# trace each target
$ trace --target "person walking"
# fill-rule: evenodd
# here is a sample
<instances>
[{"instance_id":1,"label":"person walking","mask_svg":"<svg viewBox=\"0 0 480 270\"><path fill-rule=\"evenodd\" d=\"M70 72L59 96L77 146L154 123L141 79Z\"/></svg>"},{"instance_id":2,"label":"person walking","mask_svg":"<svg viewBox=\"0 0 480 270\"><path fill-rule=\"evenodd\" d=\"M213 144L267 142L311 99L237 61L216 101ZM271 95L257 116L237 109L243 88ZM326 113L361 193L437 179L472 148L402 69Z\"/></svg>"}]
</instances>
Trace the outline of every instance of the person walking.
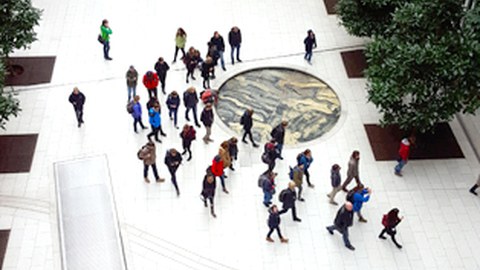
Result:
<instances>
[{"instance_id":1,"label":"person walking","mask_svg":"<svg viewBox=\"0 0 480 270\"><path fill-rule=\"evenodd\" d=\"M229 145L228 141L225 141L221 143L219 150L219 155L221 156L224 168L224 169L230 167L232 162L232 159L229 152ZM227 178L227 176L224 177Z\"/></svg>"},{"instance_id":2,"label":"person walking","mask_svg":"<svg viewBox=\"0 0 480 270\"><path fill-rule=\"evenodd\" d=\"M331 179L332 191L326 196L330 198L329 203L334 205L338 205L334 200L336 194L340 191L341 187L340 186L341 182L341 178L340 171L341 167L338 164L334 164L331 169Z\"/></svg>"},{"instance_id":3,"label":"person walking","mask_svg":"<svg viewBox=\"0 0 480 270\"><path fill-rule=\"evenodd\" d=\"M215 156L210 167L210 169L213 175L220 178L223 191L224 192L227 194L229 193L225 185L224 168L223 161L220 154L219 154Z\"/></svg>"},{"instance_id":4,"label":"person walking","mask_svg":"<svg viewBox=\"0 0 480 270\"><path fill-rule=\"evenodd\" d=\"M272 172L276 164L276 160L278 157L278 152L276 148L276 143L274 139L270 140L272 141L266 143L264 147L264 152L261 157L262 161L268 165L268 169L264 173Z\"/></svg>"},{"instance_id":5,"label":"person walking","mask_svg":"<svg viewBox=\"0 0 480 270\"><path fill-rule=\"evenodd\" d=\"M343 206L339 208L339 209L334 220L334 224L331 226L325 227L332 236L335 230L342 234L344 243L345 246L352 251L356 249L352 246L349 240L349 236L348 227L353 226L353 213L352 211L353 207L350 202L346 202Z\"/></svg>"},{"instance_id":6,"label":"person walking","mask_svg":"<svg viewBox=\"0 0 480 270\"><path fill-rule=\"evenodd\" d=\"M361 184L361 182L359 176L359 163L360 155L359 151L355 150L356 151L353 151L348 164L347 178L346 179L342 186L343 191L348 192L347 188L348 184L353 180L351 179L355 179L357 186Z\"/></svg>"},{"instance_id":7,"label":"person walking","mask_svg":"<svg viewBox=\"0 0 480 270\"><path fill-rule=\"evenodd\" d=\"M401 249L402 245L397 242L395 236L397 232L396 230L396 226L402 221L404 217L399 218L401 217L398 216L399 210L396 208L394 208L387 213L389 214L385 214L382 219L382 224L384 228L378 237L385 240L384 234L386 233L391 236L392 241L393 241L397 248Z\"/></svg>"},{"instance_id":8,"label":"person walking","mask_svg":"<svg viewBox=\"0 0 480 270\"><path fill-rule=\"evenodd\" d=\"M272 234L274 230L276 230L282 244L283 243L288 243L288 239L283 237L281 233L280 228L279 226L281 221L280 216L280 214L276 205L272 205L269 210L269 216L268 220L269 232L268 232L266 240L269 242L273 242L275 241L271 238L271 234Z\"/></svg>"},{"instance_id":9,"label":"person walking","mask_svg":"<svg viewBox=\"0 0 480 270\"><path fill-rule=\"evenodd\" d=\"M303 187L303 181L304 169L304 165L302 164L298 164L300 165L296 165L292 170L293 170L293 180L295 184L298 189L298 200L302 202L306 201L305 200L301 195L302 195Z\"/></svg>"},{"instance_id":10,"label":"person walking","mask_svg":"<svg viewBox=\"0 0 480 270\"><path fill-rule=\"evenodd\" d=\"M204 206L208 208L207 201L207 200L210 201L210 209L211 215L216 219L216 215L214 211L214 199L216 187L216 182L215 177L212 173L207 172L203 179L201 197L202 195L202 201L204 202Z\"/></svg>"},{"instance_id":11,"label":"person walking","mask_svg":"<svg viewBox=\"0 0 480 270\"><path fill-rule=\"evenodd\" d=\"M187 160L189 162L192 158L191 146L191 142L196 139L196 132L192 125L185 124L181 133L180 132L180 136L182 140L182 144L183 150L182 155L185 155L188 151L189 156Z\"/></svg>"},{"instance_id":12,"label":"person walking","mask_svg":"<svg viewBox=\"0 0 480 270\"><path fill-rule=\"evenodd\" d=\"M133 127L134 125L134 132L137 133L137 123L139 123L142 129L147 129L144 125L142 121L142 112L141 105L139 101L140 100L140 96L137 95L134 97L132 111L133 109L132 116L134 120Z\"/></svg>"},{"instance_id":13,"label":"person walking","mask_svg":"<svg viewBox=\"0 0 480 270\"><path fill-rule=\"evenodd\" d=\"M263 204L267 207L269 207L272 202L271 201L275 192L275 185L274 181L277 174L273 172L269 172L261 175L260 178L262 190L264 194Z\"/></svg>"},{"instance_id":14,"label":"person walking","mask_svg":"<svg viewBox=\"0 0 480 270\"><path fill-rule=\"evenodd\" d=\"M247 144L246 137L248 135L251 142L254 147L259 147L259 145L254 142L253 137L251 131L253 125L253 121L252 117L254 110L252 109L247 109L242 116L240 122L241 125L243 126L244 132L242 139L242 142Z\"/></svg>"},{"instance_id":15,"label":"person walking","mask_svg":"<svg viewBox=\"0 0 480 270\"><path fill-rule=\"evenodd\" d=\"M364 202L368 202L372 192L373 191L369 188L364 188L363 184L361 184L356 187L348 194L347 195L347 201L349 201L353 203L353 211L356 212L359 218L359 222L361 222L366 223L367 221L363 216L361 213L361 210ZM353 201L352 198L352 192L353 194Z\"/></svg>"},{"instance_id":16,"label":"person walking","mask_svg":"<svg viewBox=\"0 0 480 270\"><path fill-rule=\"evenodd\" d=\"M210 89L210 74L213 73L214 75L214 66L212 60L212 58L208 56L201 66L201 75L203 79L203 88L206 89Z\"/></svg>"},{"instance_id":17,"label":"person walking","mask_svg":"<svg viewBox=\"0 0 480 270\"><path fill-rule=\"evenodd\" d=\"M311 64L311 60L313 52L312 52L315 47L316 49L317 45L315 35L313 31L312 30L308 30L307 32L307 36L304 40L305 49L306 53L305 54L304 59L308 61L309 64Z\"/></svg>"},{"instance_id":18,"label":"person walking","mask_svg":"<svg viewBox=\"0 0 480 270\"><path fill-rule=\"evenodd\" d=\"M288 122L284 120L277 126L273 129L272 130L270 134L271 134L272 138L274 138L277 144L276 143L276 147L278 150L278 154L280 159L283 160L282 154L283 144L284 144L285 130L288 125Z\"/></svg>"},{"instance_id":19,"label":"person walking","mask_svg":"<svg viewBox=\"0 0 480 270\"><path fill-rule=\"evenodd\" d=\"M164 161L170 173L171 177L172 184L173 184L176 190L177 196L181 195L180 194L176 177L176 172L182 161L182 157L178 152L176 149L172 148L167 151L166 154Z\"/></svg>"},{"instance_id":20,"label":"person walking","mask_svg":"<svg viewBox=\"0 0 480 270\"><path fill-rule=\"evenodd\" d=\"M178 28L176 33L175 40L175 49L174 58L172 64L173 64L176 62L177 56L178 51L181 50L183 54L181 60L183 60L185 56L185 52L184 47L185 49L187 35L183 28Z\"/></svg>"},{"instance_id":21,"label":"person walking","mask_svg":"<svg viewBox=\"0 0 480 270\"><path fill-rule=\"evenodd\" d=\"M186 120L189 121L188 113L191 109L192 110L195 123L196 127L200 127L197 117L197 110L198 96L194 87L190 87L184 92L183 97L183 101L186 108L185 115Z\"/></svg>"},{"instance_id":22,"label":"person walking","mask_svg":"<svg viewBox=\"0 0 480 270\"><path fill-rule=\"evenodd\" d=\"M398 163L395 167L394 170L395 175L402 177L403 176L401 172L403 168L406 164L408 161L409 156L410 152L410 148L415 142L415 138L414 136L410 136L410 137L402 139L399 149L398 154L399 154L399 158L397 159Z\"/></svg>"},{"instance_id":23,"label":"person walking","mask_svg":"<svg viewBox=\"0 0 480 270\"><path fill-rule=\"evenodd\" d=\"M295 183L291 180L288 184L288 188L283 190L282 191L279 195L279 201L283 203L282 208L283 208L279 213L280 215L285 213L290 209L291 209L293 221L297 222L301 222L301 219L297 217L296 211L295 202L297 198L295 188Z\"/></svg>"},{"instance_id":24,"label":"person walking","mask_svg":"<svg viewBox=\"0 0 480 270\"><path fill-rule=\"evenodd\" d=\"M146 88L147 88L149 96L149 98L155 97L158 98L158 93L157 88L159 81L158 75L155 73L151 71L149 71L144 75L143 79L143 83Z\"/></svg>"},{"instance_id":25,"label":"person walking","mask_svg":"<svg viewBox=\"0 0 480 270\"><path fill-rule=\"evenodd\" d=\"M136 70L133 65L131 65L126 73L126 77L128 96L128 100L126 101L130 102L131 98L136 96L136 89L138 76L138 72Z\"/></svg>"},{"instance_id":26,"label":"person walking","mask_svg":"<svg viewBox=\"0 0 480 270\"><path fill-rule=\"evenodd\" d=\"M151 125L152 130L147 136L148 140L151 141L151 137L155 135L155 140L160 143L162 143L162 141L158 138L158 134L160 131L162 136L166 136L166 134L162 131L161 127L160 106L158 103L155 103L153 108L150 109L149 114L149 121Z\"/></svg>"},{"instance_id":27,"label":"person walking","mask_svg":"<svg viewBox=\"0 0 480 270\"><path fill-rule=\"evenodd\" d=\"M226 71L223 54L224 54L225 48L225 44L223 38L218 32L219 31L215 31L213 36L210 41L210 43L216 46L217 53L220 59L222 69L225 71Z\"/></svg>"},{"instance_id":28,"label":"person walking","mask_svg":"<svg viewBox=\"0 0 480 270\"><path fill-rule=\"evenodd\" d=\"M228 140L228 151L232 161L229 167L232 171L236 171L235 170L233 166L233 160L235 160L235 162L238 158L238 148L237 143L238 141L236 137L233 137Z\"/></svg>"},{"instance_id":29,"label":"person walking","mask_svg":"<svg viewBox=\"0 0 480 270\"><path fill-rule=\"evenodd\" d=\"M148 178L148 171L150 166L151 166L153 171L156 182L164 182L165 180L166 179L162 178L159 177L156 165L156 148L154 143L150 141L140 149L137 155L142 161L143 159L144 167L144 180L146 183L150 183L150 180Z\"/></svg>"},{"instance_id":30,"label":"person walking","mask_svg":"<svg viewBox=\"0 0 480 270\"><path fill-rule=\"evenodd\" d=\"M240 47L242 40L242 38L240 30L237 26L233 26L235 27L232 27L228 37L229 43L231 47L231 61L233 66L234 64L234 52L236 49L236 58L238 62L242 62L239 57L240 53Z\"/></svg>"},{"instance_id":31,"label":"person walking","mask_svg":"<svg viewBox=\"0 0 480 270\"><path fill-rule=\"evenodd\" d=\"M298 164L303 164L304 172L305 177L306 175L306 180L309 188L314 188L314 186L310 181L310 175L308 170L313 160L312 154L310 149L307 149L297 157L297 160Z\"/></svg>"},{"instance_id":32,"label":"person walking","mask_svg":"<svg viewBox=\"0 0 480 270\"><path fill-rule=\"evenodd\" d=\"M156 63L154 67L159 78L161 85L163 95L164 94L166 94L165 90L165 86L167 73L170 68L168 64L164 61L163 57L160 57Z\"/></svg>"},{"instance_id":33,"label":"person walking","mask_svg":"<svg viewBox=\"0 0 480 270\"><path fill-rule=\"evenodd\" d=\"M206 132L205 136L203 138L204 143L209 144L207 143L212 142L214 141L210 138L211 132L211 128L214 120L214 116L211 103L208 103L204 108L201 114L201 119L200 119L204 125L205 126Z\"/></svg>"},{"instance_id":34,"label":"person walking","mask_svg":"<svg viewBox=\"0 0 480 270\"><path fill-rule=\"evenodd\" d=\"M186 79L186 83L189 83L189 75L193 81L197 79L194 77L194 73L195 69L200 61L200 55L198 51L193 47L190 47L188 51L183 60L187 70Z\"/></svg>"},{"instance_id":35,"label":"person walking","mask_svg":"<svg viewBox=\"0 0 480 270\"><path fill-rule=\"evenodd\" d=\"M475 184L471 187L469 191L473 194L477 196L479 195L477 194L476 190L480 185L480 173L479 176L478 176L476 184Z\"/></svg>"},{"instance_id":36,"label":"person walking","mask_svg":"<svg viewBox=\"0 0 480 270\"><path fill-rule=\"evenodd\" d=\"M177 119L178 110L180 103L180 99L178 94L176 91L172 91L168 96L167 99L166 104L169 111L169 115L170 119L174 121L174 125L178 130Z\"/></svg>"},{"instance_id":37,"label":"person walking","mask_svg":"<svg viewBox=\"0 0 480 270\"><path fill-rule=\"evenodd\" d=\"M69 97L69 101L73 106L76 116L78 124L79 129L84 122L83 119L83 108L86 99L84 94L80 92L80 90L76 87L74 87L73 91L70 95Z\"/></svg>"},{"instance_id":38,"label":"person walking","mask_svg":"<svg viewBox=\"0 0 480 270\"><path fill-rule=\"evenodd\" d=\"M114 60L109 56L110 46L110 36L112 33L112 31L110 27L109 28L109 24L108 20L104 19L100 28L101 32L101 36L103 41L103 47L104 59L107 60Z\"/></svg>"}]
</instances>

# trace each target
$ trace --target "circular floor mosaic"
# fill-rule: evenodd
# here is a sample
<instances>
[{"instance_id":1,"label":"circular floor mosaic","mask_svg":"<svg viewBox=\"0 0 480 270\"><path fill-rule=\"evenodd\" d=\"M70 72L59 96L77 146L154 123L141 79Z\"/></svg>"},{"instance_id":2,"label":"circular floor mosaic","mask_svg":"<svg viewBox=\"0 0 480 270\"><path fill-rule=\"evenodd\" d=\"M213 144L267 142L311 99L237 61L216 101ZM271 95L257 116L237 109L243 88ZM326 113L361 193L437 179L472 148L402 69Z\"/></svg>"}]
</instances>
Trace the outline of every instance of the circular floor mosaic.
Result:
<instances>
[{"instance_id":1,"label":"circular floor mosaic","mask_svg":"<svg viewBox=\"0 0 480 270\"><path fill-rule=\"evenodd\" d=\"M283 120L289 121L285 138L285 144L290 145L311 141L321 136L333 128L340 116L341 108L339 99L335 92L325 83L316 77L300 71L286 68L262 68L247 71L239 74L227 80L219 89L219 99L216 107L217 113L222 121L230 128L236 132L240 138L243 133L240 119L246 109L250 108L254 109L253 120L254 140L264 142L270 139L270 131Z\"/></svg>"}]
</instances>

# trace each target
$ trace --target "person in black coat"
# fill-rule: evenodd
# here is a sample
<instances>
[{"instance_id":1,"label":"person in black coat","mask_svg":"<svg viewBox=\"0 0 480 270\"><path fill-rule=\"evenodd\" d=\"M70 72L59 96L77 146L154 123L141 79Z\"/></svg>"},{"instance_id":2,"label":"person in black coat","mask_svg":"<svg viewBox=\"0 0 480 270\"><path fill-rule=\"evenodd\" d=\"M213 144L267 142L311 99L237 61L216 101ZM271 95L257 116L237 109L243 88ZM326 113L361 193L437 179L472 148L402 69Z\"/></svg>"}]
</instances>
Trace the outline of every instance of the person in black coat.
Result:
<instances>
[{"instance_id":1,"label":"person in black coat","mask_svg":"<svg viewBox=\"0 0 480 270\"><path fill-rule=\"evenodd\" d=\"M301 222L301 219L297 217L296 212L295 202L297 198L295 188L296 184L292 181L290 181L286 190L285 195L281 198L280 198L283 204L282 207L283 208L279 213L279 214L283 214L287 212L290 209L292 209L292 214L293 220L297 222ZM282 197L283 190L280 194L280 197Z\"/></svg>"},{"instance_id":2,"label":"person in black coat","mask_svg":"<svg viewBox=\"0 0 480 270\"><path fill-rule=\"evenodd\" d=\"M191 142L196 139L196 132L192 125L185 124L181 133L180 132L180 136L182 140L182 146L184 150L181 155L185 155L188 150L189 156L187 160L189 162L192 158L191 146Z\"/></svg>"},{"instance_id":3,"label":"person in black coat","mask_svg":"<svg viewBox=\"0 0 480 270\"><path fill-rule=\"evenodd\" d=\"M269 173L272 172L276 164L276 160L278 157L278 153L276 147L276 143L274 139L270 140L272 141L266 143L264 147L264 152L262 155L262 161L268 165L268 169L263 174Z\"/></svg>"},{"instance_id":4,"label":"person in black coat","mask_svg":"<svg viewBox=\"0 0 480 270\"><path fill-rule=\"evenodd\" d=\"M225 50L225 44L223 38L218 32L219 31L215 31L213 36L210 41L211 44L216 46L217 53L220 59L221 65L223 70L226 71L223 55L223 54Z\"/></svg>"},{"instance_id":5,"label":"person in black coat","mask_svg":"<svg viewBox=\"0 0 480 270\"><path fill-rule=\"evenodd\" d=\"M169 69L169 65L164 61L163 57L160 57L154 67L161 83L162 90L163 94L166 94L165 89L165 84L167 72Z\"/></svg>"},{"instance_id":6,"label":"person in black coat","mask_svg":"<svg viewBox=\"0 0 480 270\"><path fill-rule=\"evenodd\" d=\"M205 61L202 63L201 68L201 75L203 79L203 88L206 89L210 89L210 75L211 73L214 74L214 66L211 57L207 57Z\"/></svg>"},{"instance_id":7,"label":"person in black coat","mask_svg":"<svg viewBox=\"0 0 480 270\"><path fill-rule=\"evenodd\" d=\"M194 119L196 127L200 127L197 117L197 104L199 100L196 91L197 90L193 87L189 87L184 93L183 97L183 101L186 108L185 115L186 120L189 121L188 113L191 109L193 112Z\"/></svg>"},{"instance_id":8,"label":"person in black coat","mask_svg":"<svg viewBox=\"0 0 480 270\"><path fill-rule=\"evenodd\" d=\"M229 168L233 171L235 170L233 167L233 160L237 160L238 156L238 148L237 143L238 141L236 137L233 137L228 140L228 151L232 160L231 164L230 164Z\"/></svg>"},{"instance_id":9,"label":"person in black coat","mask_svg":"<svg viewBox=\"0 0 480 270\"><path fill-rule=\"evenodd\" d=\"M211 132L211 127L213 123L214 119L214 116L211 103L207 103L203 110L201 114L201 120L205 127L206 131L205 137L204 135L203 140L207 145L209 142L213 142L214 141L210 138Z\"/></svg>"},{"instance_id":10,"label":"person in black coat","mask_svg":"<svg viewBox=\"0 0 480 270\"><path fill-rule=\"evenodd\" d=\"M395 237L396 233L396 227L403 219L403 217L400 218L398 215L399 211L397 208L393 208L395 209L390 210L387 215L386 214L383 221L382 219L382 224L384 225L384 229L380 232L379 238L383 239L387 239L383 236L386 233L391 236L392 241L393 241L397 248L401 249L403 247L396 241Z\"/></svg>"},{"instance_id":11,"label":"person in black coat","mask_svg":"<svg viewBox=\"0 0 480 270\"><path fill-rule=\"evenodd\" d=\"M352 203L348 202L347 202L341 207L340 207L337 213L334 221L334 225L325 228L329 231L329 233L333 235L335 230L339 231L343 236L343 240L346 247L351 250L355 250L355 249L351 244L348 237L349 235L348 231L348 227L352 226L353 222L353 207Z\"/></svg>"},{"instance_id":12,"label":"person in black coat","mask_svg":"<svg viewBox=\"0 0 480 270\"><path fill-rule=\"evenodd\" d=\"M240 53L240 47L242 40L240 29L238 27L234 26L229 33L228 39L231 47L231 57L232 65L234 65L234 52L236 49L236 58L238 62L242 62L240 59L239 55Z\"/></svg>"},{"instance_id":13,"label":"person in black coat","mask_svg":"<svg viewBox=\"0 0 480 270\"><path fill-rule=\"evenodd\" d=\"M216 182L215 177L210 171L209 173L207 168L207 173L204 177L202 186L202 190L201 194L203 202L205 207L208 207L207 202L208 199L210 201L210 205L211 215L215 218L216 218L216 214L214 212L214 199L216 187Z\"/></svg>"},{"instance_id":14,"label":"person in black coat","mask_svg":"<svg viewBox=\"0 0 480 270\"><path fill-rule=\"evenodd\" d=\"M284 238L283 237L281 233L280 228L279 226L281 221L280 216L280 214L276 205L272 205L272 207L270 207L269 212L268 225L270 229L267 235L266 240L269 242L274 242L274 241L271 237L271 235L276 228L279 237L282 243L288 243L288 239Z\"/></svg>"},{"instance_id":15,"label":"person in black coat","mask_svg":"<svg viewBox=\"0 0 480 270\"><path fill-rule=\"evenodd\" d=\"M279 157L283 161L282 152L284 141L285 133L285 129L288 125L288 123L287 121L283 121L271 131L271 135L274 140L275 138L275 140L277 144L276 146L278 151Z\"/></svg>"},{"instance_id":16,"label":"person in black coat","mask_svg":"<svg viewBox=\"0 0 480 270\"><path fill-rule=\"evenodd\" d=\"M179 129L178 128L177 121L177 116L178 110L180 103L180 99L178 93L175 91L173 91L168 95L166 103L169 111L169 115L170 119L174 121L175 128Z\"/></svg>"},{"instance_id":17,"label":"person in black coat","mask_svg":"<svg viewBox=\"0 0 480 270\"><path fill-rule=\"evenodd\" d=\"M308 36L304 39L305 49L306 53L305 54L304 59L308 61L309 64L311 64L312 53L313 49L317 47L317 45L315 35L312 30L308 30L307 35Z\"/></svg>"},{"instance_id":18,"label":"person in black coat","mask_svg":"<svg viewBox=\"0 0 480 270\"><path fill-rule=\"evenodd\" d=\"M254 111L252 110L254 109L247 109L242 116L240 122L241 125L243 126L244 132L242 139L243 144L248 142L245 140L247 135L248 135L251 142L254 147L258 147L258 145L254 142L253 137L251 131L253 125L253 121L252 116Z\"/></svg>"},{"instance_id":19,"label":"person in black coat","mask_svg":"<svg viewBox=\"0 0 480 270\"><path fill-rule=\"evenodd\" d=\"M180 194L178 186L176 179L176 172L182 161L182 157L178 152L176 149L172 148L166 152L165 160L164 161L171 175L171 180L176 190L177 194L178 197Z\"/></svg>"},{"instance_id":20,"label":"person in black coat","mask_svg":"<svg viewBox=\"0 0 480 270\"><path fill-rule=\"evenodd\" d=\"M83 93L81 93L77 87L74 87L73 91L69 97L69 101L73 106L76 116L78 124L78 128L82 126L80 125L84 123L83 118L83 107L86 99Z\"/></svg>"}]
</instances>

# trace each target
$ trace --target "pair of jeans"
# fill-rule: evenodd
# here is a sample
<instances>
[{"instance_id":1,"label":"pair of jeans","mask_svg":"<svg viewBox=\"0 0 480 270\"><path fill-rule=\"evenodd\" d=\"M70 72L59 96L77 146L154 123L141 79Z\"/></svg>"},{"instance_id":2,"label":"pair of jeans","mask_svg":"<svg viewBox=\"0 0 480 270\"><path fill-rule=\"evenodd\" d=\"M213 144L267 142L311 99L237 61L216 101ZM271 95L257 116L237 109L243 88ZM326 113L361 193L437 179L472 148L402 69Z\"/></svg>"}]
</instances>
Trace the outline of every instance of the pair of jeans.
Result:
<instances>
[{"instance_id":1,"label":"pair of jeans","mask_svg":"<svg viewBox=\"0 0 480 270\"><path fill-rule=\"evenodd\" d=\"M147 178L148 174L148 172L149 166L151 166L153 170L154 176L156 180L160 178L159 177L156 165L154 162L152 165L150 165L144 164L144 178Z\"/></svg>"},{"instance_id":2,"label":"pair of jeans","mask_svg":"<svg viewBox=\"0 0 480 270\"><path fill-rule=\"evenodd\" d=\"M276 148L278 152L279 157L282 157L282 153L283 145L284 144L278 143L276 144Z\"/></svg>"},{"instance_id":3,"label":"pair of jeans","mask_svg":"<svg viewBox=\"0 0 480 270\"><path fill-rule=\"evenodd\" d=\"M175 50L173 63L174 62L176 62L178 52L179 48L182 52L183 54L182 60L185 56L185 52L184 48L180 48L177 46L175 46Z\"/></svg>"},{"instance_id":4,"label":"pair of jeans","mask_svg":"<svg viewBox=\"0 0 480 270\"><path fill-rule=\"evenodd\" d=\"M174 124L176 128L177 126L177 116L178 108L169 108L169 117L174 119Z\"/></svg>"},{"instance_id":5,"label":"pair of jeans","mask_svg":"<svg viewBox=\"0 0 480 270\"><path fill-rule=\"evenodd\" d=\"M104 59L108 59L110 58L109 56L109 52L110 48L109 41L104 41L103 46Z\"/></svg>"},{"instance_id":6,"label":"pair of jeans","mask_svg":"<svg viewBox=\"0 0 480 270\"><path fill-rule=\"evenodd\" d=\"M171 175L171 179L172 183L174 186L178 195L179 191L178 185L176 179L176 171L178 168L178 166L168 166L168 169Z\"/></svg>"},{"instance_id":7,"label":"pair of jeans","mask_svg":"<svg viewBox=\"0 0 480 270\"><path fill-rule=\"evenodd\" d=\"M234 61L234 52L236 49L236 57L237 61L241 61L239 57L240 51L240 44L239 44L235 46L231 46L231 60L233 65Z\"/></svg>"},{"instance_id":8,"label":"pair of jeans","mask_svg":"<svg viewBox=\"0 0 480 270\"><path fill-rule=\"evenodd\" d=\"M219 175L219 177L221 181L221 185L223 189L226 189L225 184L225 178L223 173L220 177Z\"/></svg>"},{"instance_id":9,"label":"pair of jeans","mask_svg":"<svg viewBox=\"0 0 480 270\"><path fill-rule=\"evenodd\" d=\"M271 192L264 192L264 199L263 203L265 204L269 204L271 202L272 198L273 197Z\"/></svg>"},{"instance_id":10,"label":"pair of jeans","mask_svg":"<svg viewBox=\"0 0 480 270\"><path fill-rule=\"evenodd\" d=\"M312 51L306 51L304 58L306 60L309 62L311 62L312 55Z\"/></svg>"},{"instance_id":11,"label":"pair of jeans","mask_svg":"<svg viewBox=\"0 0 480 270\"><path fill-rule=\"evenodd\" d=\"M197 109L196 105L192 107L186 107L185 116L186 120L189 121L190 121L189 117L188 116L189 111L192 110L193 112L194 120L196 125L199 126L198 120L197 117Z\"/></svg>"},{"instance_id":12,"label":"pair of jeans","mask_svg":"<svg viewBox=\"0 0 480 270\"><path fill-rule=\"evenodd\" d=\"M165 94L165 86L166 78L166 74L164 75L159 75L159 79L161 84L162 92L163 93Z\"/></svg>"},{"instance_id":13,"label":"pair of jeans","mask_svg":"<svg viewBox=\"0 0 480 270\"><path fill-rule=\"evenodd\" d=\"M76 108L74 107L75 112L78 124L83 123L83 108Z\"/></svg>"},{"instance_id":14,"label":"pair of jeans","mask_svg":"<svg viewBox=\"0 0 480 270\"><path fill-rule=\"evenodd\" d=\"M158 98L158 92L156 86L155 88L149 89L148 88L149 99L152 99L153 97Z\"/></svg>"},{"instance_id":15,"label":"pair of jeans","mask_svg":"<svg viewBox=\"0 0 480 270\"><path fill-rule=\"evenodd\" d=\"M279 226L275 227L270 227L270 230L268 234L267 233L267 238L270 238L271 235L276 228L277 232L277 233L280 239L283 239Z\"/></svg>"},{"instance_id":16,"label":"pair of jeans","mask_svg":"<svg viewBox=\"0 0 480 270\"><path fill-rule=\"evenodd\" d=\"M396 173L400 173L404 166L405 166L406 162L406 160L400 159L394 169Z\"/></svg>"},{"instance_id":17,"label":"pair of jeans","mask_svg":"<svg viewBox=\"0 0 480 270\"><path fill-rule=\"evenodd\" d=\"M342 234L343 238L343 239L345 246L350 246L351 244L349 240L349 236L348 227L347 227L344 229L342 229L334 225L333 225L326 228L330 231L338 230L337 231Z\"/></svg>"},{"instance_id":18,"label":"pair of jeans","mask_svg":"<svg viewBox=\"0 0 480 270\"><path fill-rule=\"evenodd\" d=\"M183 144L183 148L184 150L182 154L182 155L187 152L188 152L189 156L188 160L189 159L193 158L192 157L191 146L191 144Z\"/></svg>"},{"instance_id":19,"label":"pair of jeans","mask_svg":"<svg viewBox=\"0 0 480 270\"><path fill-rule=\"evenodd\" d=\"M147 135L148 140L151 140L151 137L154 136L156 141L160 141L160 140L158 136L159 131L160 133L161 126L155 127L151 126L152 130L152 131L148 134Z\"/></svg>"},{"instance_id":20,"label":"pair of jeans","mask_svg":"<svg viewBox=\"0 0 480 270\"><path fill-rule=\"evenodd\" d=\"M308 169L306 169L305 168L304 173L306 177L306 179L308 186L311 186L312 185L310 181L310 175Z\"/></svg>"},{"instance_id":21,"label":"pair of jeans","mask_svg":"<svg viewBox=\"0 0 480 270\"><path fill-rule=\"evenodd\" d=\"M250 129L248 130L244 130L244 135L243 133L242 141L245 141L247 135L248 135L250 140L252 144L256 144L255 143L253 139L253 136Z\"/></svg>"},{"instance_id":22,"label":"pair of jeans","mask_svg":"<svg viewBox=\"0 0 480 270\"><path fill-rule=\"evenodd\" d=\"M223 55L224 53L224 51L218 51L218 53L220 60L222 69L225 69L225 64Z\"/></svg>"},{"instance_id":23,"label":"pair of jeans","mask_svg":"<svg viewBox=\"0 0 480 270\"><path fill-rule=\"evenodd\" d=\"M295 205L291 207L292 211L290 212L292 212L292 216L293 220L299 219L298 218L296 214L296 209ZM279 212L280 215L285 213L291 208L284 208L280 211Z\"/></svg>"},{"instance_id":24,"label":"pair of jeans","mask_svg":"<svg viewBox=\"0 0 480 270\"><path fill-rule=\"evenodd\" d=\"M134 97L136 96L136 86L131 86L133 87L127 86L128 94L128 101L129 101ZM132 94L133 92L133 96Z\"/></svg>"},{"instance_id":25,"label":"pair of jeans","mask_svg":"<svg viewBox=\"0 0 480 270\"><path fill-rule=\"evenodd\" d=\"M138 122L143 130L145 127L143 123L142 124L142 120L141 117L137 117L139 118L134 118L134 124L133 122L134 130L136 133L137 131L137 124Z\"/></svg>"}]
</instances>

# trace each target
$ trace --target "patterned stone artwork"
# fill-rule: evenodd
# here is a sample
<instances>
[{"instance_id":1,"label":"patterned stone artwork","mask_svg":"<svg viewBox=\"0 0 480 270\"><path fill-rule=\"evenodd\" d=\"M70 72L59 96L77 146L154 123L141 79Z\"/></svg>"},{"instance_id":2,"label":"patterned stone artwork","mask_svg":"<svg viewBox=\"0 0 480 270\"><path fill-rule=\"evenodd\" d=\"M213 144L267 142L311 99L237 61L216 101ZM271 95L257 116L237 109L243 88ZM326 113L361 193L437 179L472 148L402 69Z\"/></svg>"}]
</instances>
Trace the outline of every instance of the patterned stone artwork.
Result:
<instances>
[{"instance_id":1,"label":"patterned stone artwork","mask_svg":"<svg viewBox=\"0 0 480 270\"><path fill-rule=\"evenodd\" d=\"M251 107L254 111L253 118L254 122L253 127L254 140L264 142L270 139L270 131L283 120L288 120L288 124L285 140L286 146L310 141L321 136L333 128L340 116L341 108L339 99L335 92L326 84L317 78L304 72L286 68L262 68L247 71L239 74L227 80L219 89L219 99L216 110L221 120L241 138L243 133L240 119L245 110Z\"/></svg>"}]
</instances>

